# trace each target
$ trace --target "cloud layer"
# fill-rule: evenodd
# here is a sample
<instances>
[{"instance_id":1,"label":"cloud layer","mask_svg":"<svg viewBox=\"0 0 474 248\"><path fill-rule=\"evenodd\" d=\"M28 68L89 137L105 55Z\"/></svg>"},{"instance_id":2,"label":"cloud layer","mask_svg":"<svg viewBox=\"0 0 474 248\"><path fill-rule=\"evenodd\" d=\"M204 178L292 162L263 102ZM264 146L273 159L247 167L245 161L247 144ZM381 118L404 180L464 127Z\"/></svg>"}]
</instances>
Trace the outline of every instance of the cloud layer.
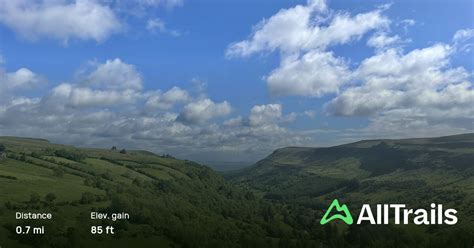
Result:
<instances>
[{"instance_id":1,"label":"cloud layer","mask_svg":"<svg viewBox=\"0 0 474 248\"><path fill-rule=\"evenodd\" d=\"M255 54L263 54L276 51L280 54L280 65L269 73L265 78L269 92L274 96L299 96L331 99L325 104L324 110L329 116L361 117L369 119L369 126L360 132L375 134L381 136L404 137L412 135L440 135L461 132L472 132L472 124L474 120L474 91L472 81L473 73L461 66L453 66L451 60L457 54L470 51L474 34L473 29L462 29L457 31L449 43L438 43L405 52L403 45L412 40L391 31L391 25L400 26L405 30L416 23L414 20L393 21L383 13L390 5L377 7L372 11L356 14L331 10L324 0L314 1L309 0L307 4L281 10L272 16L255 25L248 39L230 44L226 52L227 58L245 57ZM332 48L336 45L349 46L354 43L374 48L374 53L359 62L351 61L350 57L339 56ZM369 37L363 41L364 35Z\"/></svg>"},{"instance_id":2,"label":"cloud layer","mask_svg":"<svg viewBox=\"0 0 474 248\"><path fill-rule=\"evenodd\" d=\"M229 44L225 52L227 59L238 59L256 55L277 54L277 65L262 76L267 86L271 101L256 102L245 109L238 108L223 96L209 96L202 88L195 93L184 85L151 89L144 87L146 78L137 67L119 58L112 58L102 61L93 61L65 82L49 82L45 76L24 67L6 70L0 55L0 134L49 138L57 142L91 146L109 146L116 145L173 154L185 158L208 160L255 160L281 146L316 145L325 137L333 144L363 138L433 136L472 131L474 119L474 95L472 71L453 62L457 55L471 52L474 29L460 29L448 40L407 48L411 40L406 31L417 21L390 19L387 14L388 5L375 7L371 10L359 13L331 9L324 0L310 0L304 4L281 10L256 24L246 39ZM164 21L154 16L143 15L142 11L163 6L170 8L182 5L180 0L97 1L93 0L61 1L24 0L12 1L0 0L0 23L10 28L23 38L34 40L47 38L67 42L73 39L101 42L116 33L124 31L126 17L138 16L147 31L173 34ZM334 123L354 119L366 121L366 126L339 129L333 128L318 129L320 116ZM297 101L316 103L291 113L286 102L288 96ZM337 49L365 48L364 58L355 60ZM296 128L298 118L311 118L311 122L304 123L307 130ZM43 84L50 87L38 91ZM394 27L403 30L397 33Z\"/></svg>"},{"instance_id":3,"label":"cloud layer","mask_svg":"<svg viewBox=\"0 0 474 248\"><path fill-rule=\"evenodd\" d=\"M149 15L147 13L156 8L162 6L169 8L183 5L183 0L141 0L127 1L113 0L109 1L93 0L78 0L70 1L60 0L56 1L40 0L0 0L0 23L10 28L22 38L33 41L41 39L55 39L67 44L69 40L77 39L80 40L92 40L97 42L101 42L107 39L114 34L126 31L127 25L124 16L145 17ZM155 17L149 19L148 24L145 24L149 30L156 30L165 31L174 36L179 35L179 32L166 29L164 22Z\"/></svg>"},{"instance_id":4,"label":"cloud layer","mask_svg":"<svg viewBox=\"0 0 474 248\"><path fill-rule=\"evenodd\" d=\"M253 160L261 157L270 152L276 147L291 144L305 144L310 140L279 125L294 120L291 114L284 116L282 106L278 104L256 105L249 112L249 117L239 117L237 122L229 116L233 110L230 102L213 100L202 92L198 95L193 95L189 91L175 86L167 90L143 90L143 76L134 66L116 58L101 62L91 62L88 70L83 70L69 82L59 83L42 96L36 97L25 97L29 91L34 90L40 77L26 68L12 72L0 71L0 85L11 89L8 94L10 100L0 102L0 134L48 138L58 142L89 146L106 146L118 145L130 148L140 148L162 153L170 153L180 157L207 160L211 156L217 160L242 160L241 154L246 153L245 160ZM236 125L229 125L233 120Z\"/></svg>"},{"instance_id":5,"label":"cloud layer","mask_svg":"<svg viewBox=\"0 0 474 248\"><path fill-rule=\"evenodd\" d=\"M71 3L60 1L34 1L20 0L16 1L0 0L0 22L11 28L20 35L28 39L37 39L46 37L66 41L72 38L77 38L83 40L91 40L102 41L112 34L121 30L122 26L114 12L107 6L103 5L96 1L92 0L78 0Z\"/></svg>"},{"instance_id":6,"label":"cloud layer","mask_svg":"<svg viewBox=\"0 0 474 248\"><path fill-rule=\"evenodd\" d=\"M328 8L327 3L323 0L308 0L307 5L298 5L292 8L281 10L270 18L263 20L255 26L249 39L234 43L229 46L226 53L227 57L245 57L257 53L279 51L281 58L280 66L271 72L266 78L269 91L273 96L282 96L291 95L319 97L331 93L338 93L340 88L350 80L350 71L346 59L337 56L327 49L333 46L347 44L360 39L365 34L370 31L387 29L392 21L382 13L388 6L383 6L372 11L354 15L341 11L336 12ZM381 42L389 43L386 37L383 42L378 39L371 42L379 47Z\"/></svg>"}]
</instances>

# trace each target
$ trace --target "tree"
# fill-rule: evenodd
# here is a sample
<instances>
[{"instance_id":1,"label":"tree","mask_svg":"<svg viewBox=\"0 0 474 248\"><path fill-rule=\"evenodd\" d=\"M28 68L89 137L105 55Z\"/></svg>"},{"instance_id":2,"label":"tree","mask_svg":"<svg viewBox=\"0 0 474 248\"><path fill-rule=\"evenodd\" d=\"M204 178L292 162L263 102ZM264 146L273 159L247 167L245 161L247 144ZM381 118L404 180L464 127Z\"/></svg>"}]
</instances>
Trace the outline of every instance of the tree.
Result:
<instances>
[{"instance_id":1,"label":"tree","mask_svg":"<svg viewBox=\"0 0 474 248\"><path fill-rule=\"evenodd\" d=\"M96 199L95 195L89 192L84 192L82 195L81 200L80 198L80 203L85 204L89 204L95 201L96 201Z\"/></svg>"},{"instance_id":2,"label":"tree","mask_svg":"<svg viewBox=\"0 0 474 248\"><path fill-rule=\"evenodd\" d=\"M95 186L94 180L91 178L86 178L84 181L84 185L89 186Z\"/></svg>"},{"instance_id":3,"label":"tree","mask_svg":"<svg viewBox=\"0 0 474 248\"><path fill-rule=\"evenodd\" d=\"M112 151L116 151L117 149L116 145L115 147L114 145L111 149Z\"/></svg>"},{"instance_id":4,"label":"tree","mask_svg":"<svg viewBox=\"0 0 474 248\"><path fill-rule=\"evenodd\" d=\"M61 167L57 167L53 169L53 175L57 177L61 177L60 178L64 176L64 172L65 173L63 168Z\"/></svg>"},{"instance_id":5,"label":"tree","mask_svg":"<svg viewBox=\"0 0 474 248\"><path fill-rule=\"evenodd\" d=\"M80 162L86 158L86 155L77 150L73 150L59 149L61 150L56 150L54 153L55 156L62 157L71 160L75 161Z\"/></svg>"},{"instance_id":6,"label":"tree","mask_svg":"<svg viewBox=\"0 0 474 248\"><path fill-rule=\"evenodd\" d=\"M40 198L39 194L35 193L32 193L30 196L30 203L39 203L41 198Z\"/></svg>"},{"instance_id":7,"label":"tree","mask_svg":"<svg viewBox=\"0 0 474 248\"><path fill-rule=\"evenodd\" d=\"M113 181L113 177L111 172L112 171L108 170L103 174L102 173L101 177L108 180Z\"/></svg>"},{"instance_id":8,"label":"tree","mask_svg":"<svg viewBox=\"0 0 474 248\"><path fill-rule=\"evenodd\" d=\"M55 194L53 193L48 193L45 197L45 199L46 201L51 203L57 198Z\"/></svg>"},{"instance_id":9,"label":"tree","mask_svg":"<svg viewBox=\"0 0 474 248\"><path fill-rule=\"evenodd\" d=\"M0 144L0 152L2 152L6 150L6 147L2 144Z\"/></svg>"},{"instance_id":10,"label":"tree","mask_svg":"<svg viewBox=\"0 0 474 248\"><path fill-rule=\"evenodd\" d=\"M163 158L169 158L174 159L176 158L169 154L164 154L160 156Z\"/></svg>"},{"instance_id":11,"label":"tree","mask_svg":"<svg viewBox=\"0 0 474 248\"><path fill-rule=\"evenodd\" d=\"M122 151L121 149L119 153L124 154L125 154L127 153L126 149L122 149Z\"/></svg>"},{"instance_id":12,"label":"tree","mask_svg":"<svg viewBox=\"0 0 474 248\"><path fill-rule=\"evenodd\" d=\"M39 152L35 151L33 153L32 151L31 157L37 158L41 158L41 154Z\"/></svg>"},{"instance_id":13,"label":"tree","mask_svg":"<svg viewBox=\"0 0 474 248\"><path fill-rule=\"evenodd\" d=\"M360 182L356 179L355 178L350 180L346 183L346 189L344 189L348 192L354 191L358 189L359 189L360 185Z\"/></svg>"}]
</instances>

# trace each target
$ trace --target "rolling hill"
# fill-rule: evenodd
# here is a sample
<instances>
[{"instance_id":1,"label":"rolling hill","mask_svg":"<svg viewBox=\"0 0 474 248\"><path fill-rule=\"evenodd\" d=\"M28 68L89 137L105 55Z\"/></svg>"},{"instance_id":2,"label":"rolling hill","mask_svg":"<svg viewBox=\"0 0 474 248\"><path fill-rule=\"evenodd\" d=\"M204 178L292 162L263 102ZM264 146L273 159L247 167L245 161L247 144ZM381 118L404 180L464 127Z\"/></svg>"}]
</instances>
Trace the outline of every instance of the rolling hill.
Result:
<instances>
[{"instance_id":1,"label":"rolling hill","mask_svg":"<svg viewBox=\"0 0 474 248\"><path fill-rule=\"evenodd\" d=\"M363 203L373 204L382 203L404 203L415 208L429 208L430 203L440 203L447 207L456 208L459 212L459 227L467 227L473 233L474 219L474 133L446 137L392 140L366 140L339 146L320 148L290 147L279 149L249 168L226 174L226 178L243 188L251 190L257 195L269 201L294 206L302 206L308 209L325 209L334 198L349 203L352 208L359 209ZM427 248L437 245L429 243L432 235L447 237L450 231L457 230L456 228L434 227L413 227L421 236L419 245L423 248L421 240L425 240ZM472 239L458 246L473 244ZM457 247L455 240L452 247Z\"/></svg>"},{"instance_id":2,"label":"rolling hill","mask_svg":"<svg viewBox=\"0 0 474 248\"><path fill-rule=\"evenodd\" d=\"M46 140L0 136L0 149L6 151L6 158L0 158L0 246L6 247L251 247L470 247L474 241L472 236L474 225L474 133L440 138L397 140L372 140L325 148L305 148L291 147L279 149L251 167L222 175L203 165L165 155L161 156L145 151L130 151L115 149L79 148L51 143ZM459 223L454 226L382 226L358 225L346 226L336 222L323 226L319 224L323 211L335 197L348 205L351 210L358 209L362 203L405 203L413 207L427 207L430 202L437 202L459 210ZM40 236L15 234L16 225L37 225L37 222L15 220L15 212L52 212L55 221L45 221L46 235ZM107 213L128 212L131 219L117 222L90 220L91 210ZM90 234L93 225L114 225L117 233L112 236Z\"/></svg>"},{"instance_id":3,"label":"rolling hill","mask_svg":"<svg viewBox=\"0 0 474 248\"><path fill-rule=\"evenodd\" d=\"M273 221L265 220L261 213L267 209L266 205L251 194L230 184L209 168L190 161L177 160L170 156L160 156L144 151L129 151L83 148L53 144L45 140L10 137L0 137L0 143L6 151L7 157L0 160L0 246L5 247L212 247L273 246L278 246L280 237L268 231L275 228ZM39 212L53 212L54 221L37 222L15 220L15 212ZM90 215L91 211L110 213L125 212L131 215L130 219L117 222L91 220ZM17 235L15 231L16 225L39 225L44 223L46 231L45 236ZM115 225L116 234L112 236L102 235L91 235L91 228L95 225Z\"/></svg>"},{"instance_id":4,"label":"rolling hill","mask_svg":"<svg viewBox=\"0 0 474 248\"><path fill-rule=\"evenodd\" d=\"M345 185L345 183L353 183L358 182L358 186L371 187L368 185L379 181L408 182L422 181L435 186L441 186L441 184L464 183L468 185L472 182L472 173L474 169L474 133L462 135L425 139L383 140L367 140L344 145L324 148L289 147L276 150L266 158L258 162L254 166L227 174L227 178L237 183L248 186L257 192L266 194L266 197L278 197L278 191L283 189L281 196L288 197L302 195L323 195L332 191L337 188L357 185ZM318 187L312 187L310 183L317 183ZM474 188L467 187L468 191Z\"/></svg>"}]
</instances>

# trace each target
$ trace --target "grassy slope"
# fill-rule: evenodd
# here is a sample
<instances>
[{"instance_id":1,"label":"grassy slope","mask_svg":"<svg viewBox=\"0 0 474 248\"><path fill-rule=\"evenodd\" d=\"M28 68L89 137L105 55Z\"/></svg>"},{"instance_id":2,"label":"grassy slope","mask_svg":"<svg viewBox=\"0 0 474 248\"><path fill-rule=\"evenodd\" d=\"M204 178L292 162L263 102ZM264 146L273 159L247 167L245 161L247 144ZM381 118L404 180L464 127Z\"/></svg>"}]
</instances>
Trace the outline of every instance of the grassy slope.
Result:
<instances>
[{"instance_id":1,"label":"grassy slope","mask_svg":"<svg viewBox=\"0 0 474 248\"><path fill-rule=\"evenodd\" d=\"M471 180L471 173L474 168L471 162L474 158L474 134L461 135L427 139L383 140L369 140L328 148L309 148L291 147L279 149L266 158L258 162L252 167L226 174L226 176L236 182L248 185L257 190L261 188L268 193L268 188L279 187L275 184L283 185L287 188L299 183L303 179L320 178L321 180L332 181L336 184L341 182L355 179L361 182L381 180L385 181L390 180L401 181L410 179L414 180L419 179L424 181L429 185L436 185L440 186L451 183L450 180L459 183ZM444 178L439 178L441 173Z\"/></svg>"},{"instance_id":2,"label":"grassy slope","mask_svg":"<svg viewBox=\"0 0 474 248\"><path fill-rule=\"evenodd\" d=\"M227 178L245 188L253 190L258 195L271 201L305 206L310 209L324 209L335 198L347 203L354 209L359 209L363 203L405 203L409 206L428 209L431 202L443 203L445 207L452 207L458 210L459 226L474 226L474 162L474 133L437 138L394 140L367 140L340 146L325 148L307 148L291 147L279 149L269 156L249 168L226 174ZM421 226L421 232L429 232Z\"/></svg>"},{"instance_id":3,"label":"grassy slope","mask_svg":"<svg viewBox=\"0 0 474 248\"><path fill-rule=\"evenodd\" d=\"M91 222L89 216L91 209L98 209L106 212L123 211L130 213L132 220L118 226L120 235L101 244L101 248L107 245L128 247L132 244L142 244L147 247L152 244L187 246L194 244L219 243L236 244L241 235L266 237L260 225L257 211L259 202L245 197L245 192L231 186L220 176L208 168L191 162L162 157L144 151L130 151L126 154L104 149L79 149L69 146L56 145L44 140L7 137L0 137L0 143L7 147L8 159L0 160L0 237L1 245L7 247L21 247L27 245L38 247L87 247L95 242L100 242L102 238L93 239L89 233L91 224L97 225L101 222ZM14 220L14 211L39 211L37 210L54 212L55 218L54 225L47 226L48 238L38 239L25 238L20 243L17 236L13 234L14 228L19 222ZM67 151L84 157L79 161L59 156L54 152L59 150ZM47 193L52 193L57 197L52 204L43 199ZM31 198L34 193L42 199L32 203ZM61 175L54 174L56 170L61 170ZM86 192L92 199L83 196Z\"/></svg>"}]
</instances>

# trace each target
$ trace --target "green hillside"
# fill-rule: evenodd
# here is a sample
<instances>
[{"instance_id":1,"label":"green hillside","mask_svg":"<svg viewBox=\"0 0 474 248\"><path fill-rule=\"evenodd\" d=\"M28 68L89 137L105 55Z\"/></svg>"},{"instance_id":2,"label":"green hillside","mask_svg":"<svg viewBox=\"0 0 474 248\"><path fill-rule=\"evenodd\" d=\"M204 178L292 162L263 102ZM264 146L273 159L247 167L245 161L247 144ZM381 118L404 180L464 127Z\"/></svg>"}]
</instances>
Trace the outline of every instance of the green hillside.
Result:
<instances>
[{"instance_id":1,"label":"green hillside","mask_svg":"<svg viewBox=\"0 0 474 248\"><path fill-rule=\"evenodd\" d=\"M394 140L368 140L344 145L325 148L313 148L291 147L279 149L253 166L236 172L225 174L228 179L246 189L252 190L255 194L270 202L286 204L292 206L303 206L309 209L325 209L334 198L349 203L351 207L358 210L363 203L404 203L413 208L429 208L430 203L441 203L445 206L457 209L460 222L454 227L408 227L407 233L415 233L413 237L407 234L408 239L417 238L416 246L425 247L443 246L438 242L431 241L437 237L442 237L446 243L451 231L454 236L453 247L473 244L474 215L474 133L453 136L434 138ZM351 237L355 234L347 233L346 238ZM380 240L391 239L383 236Z\"/></svg>"},{"instance_id":2,"label":"green hillside","mask_svg":"<svg viewBox=\"0 0 474 248\"><path fill-rule=\"evenodd\" d=\"M271 211L276 207L267 205L254 197L252 193L240 189L229 184L218 174L207 167L188 161L177 160L169 156L159 156L145 151L127 151L81 148L52 144L45 140L5 137L1 137L0 142L6 151L8 157L0 160L0 247L179 247L246 247L278 246L282 239L280 233L286 231L294 235L291 227L278 220L270 220L264 212ZM45 222L47 232L44 236L22 235L15 235L16 226L22 224L33 224L38 223L14 220L16 211L24 212L29 211L52 212L55 216L53 222ZM117 223L95 221L90 220L91 210L109 213L126 212L130 214L130 220ZM91 236L91 225L105 225L112 224L116 226L116 236Z\"/></svg>"},{"instance_id":3,"label":"green hillside","mask_svg":"<svg viewBox=\"0 0 474 248\"><path fill-rule=\"evenodd\" d=\"M204 165L142 151L83 148L53 144L45 140L9 137L0 137L0 151L5 150L6 158L0 158L0 247L236 247L471 247L473 240L474 193L473 134L431 139L389 140L363 141L341 146L326 148L283 148L249 168L222 176ZM338 221L324 226L319 224L323 211L335 197L352 209L358 209L362 203L405 203L413 207L427 208L431 202L443 203L447 207L456 207L460 222L454 226L399 226L341 225ZM44 221L46 234L42 236L14 234L17 225L37 225L37 222L15 220L15 212L50 212L54 214L54 221ZM90 220L91 210L107 213L128 212L132 218L118 222ZM117 234L95 236L90 233L93 225L114 225Z\"/></svg>"}]
</instances>

